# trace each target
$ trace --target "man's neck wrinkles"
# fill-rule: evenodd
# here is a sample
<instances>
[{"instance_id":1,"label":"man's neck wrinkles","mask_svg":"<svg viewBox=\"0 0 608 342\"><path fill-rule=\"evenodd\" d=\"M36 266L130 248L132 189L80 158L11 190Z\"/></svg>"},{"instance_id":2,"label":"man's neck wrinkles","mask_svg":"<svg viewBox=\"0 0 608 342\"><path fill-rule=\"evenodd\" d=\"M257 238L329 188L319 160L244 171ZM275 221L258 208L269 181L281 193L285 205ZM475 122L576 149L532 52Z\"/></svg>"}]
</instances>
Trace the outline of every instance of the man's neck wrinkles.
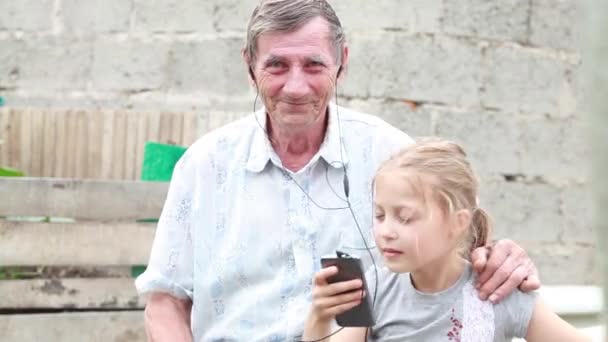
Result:
<instances>
[{"instance_id":1,"label":"man's neck wrinkles","mask_svg":"<svg viewBox=\"0 0 608 342\"><path fill-rule=\"evenodd\" d=\"M313 138L308 136L300 136L298 137L283 137L283 139L279 138L275 147L277 149L277 153L281 154L297 156L305 155L310 153L314 154L319 150L320 146L320 142Z\"/></svg>"},{"instance_id":2,"label":"man's neck wrinkles","mask_svg":"<svg viewBox=\"0 0 608 342\"><path fill-rule=\"evenodd\" d=\"M273 139L273 147L281 160L282 164L287 168L293 171L297 171L306 165L319 150L323 140L324 132L316 134L286 135L282 135L278 136Z\"/></svg>"}]
</instances>

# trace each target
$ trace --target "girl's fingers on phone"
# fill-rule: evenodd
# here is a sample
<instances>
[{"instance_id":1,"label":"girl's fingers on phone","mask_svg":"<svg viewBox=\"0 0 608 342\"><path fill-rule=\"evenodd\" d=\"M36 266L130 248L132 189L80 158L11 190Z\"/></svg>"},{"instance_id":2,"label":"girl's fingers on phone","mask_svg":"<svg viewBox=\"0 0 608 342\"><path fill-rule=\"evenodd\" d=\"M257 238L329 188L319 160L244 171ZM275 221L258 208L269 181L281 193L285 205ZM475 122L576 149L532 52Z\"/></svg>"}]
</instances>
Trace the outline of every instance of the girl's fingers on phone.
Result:
<instances>
[{"instance_id":1,"label":"girl's fingers on phone","mask_svg":"<svg viewBox=\"0 0 608 342\"><path fill-rule=\"evenodd\" d=\"M327 316L332 317L334 317L353 308L359 304L360 300L358 301L353 301L341 304L331 307L327 309Z\"/></svg>"},{"instance_id":2,"label":"girl's fingers on phone","mask_svg":"<svg viewBox=\"0 0 608 342\"><path fill-rule=\"evenodd\" d=\"M328 283L327 278L332 276L338 273L338 268L335 266L331 266L326 268L322 268L319 272L316 273L313 279L313 283L320 286L329 284Z\"/></svg>"},{"instance_id":3,"label":"girl's fingers on phone","mask_svg":"<svg viewBox=\"0 0 608 342\"><path fill-rule=\"evenodd\" d=\"M359 290L349 292L337 295L318 298L316 301L316 306L323 309L328 309L332 307L339 306L348 303L356 303L355 305L361 302L362 299L365 295L364 291Z\"/></svg>"},{"instance_id":4,"label":"girl's fingers on phone","mask_svg":"<svg viewBox=\"0 0 608 342\"><path fill-rule=\"evenodd\" d=\"M361 279L354 279L348 281L331 284L327 286L327 291L331 294L329 295L334 295L361 289L363 285L363 283Z\"/></svg>"},{"instance_id":5,"label":"girl's fingers on phone","mask_svg":"<svg viewBox=\"0 0 608 342\"><path fill-rule=\"evenodd\" d=\"M326 285L318 285L313 288L313 298L334 297L345 293L349 293L354 291L361 290L362 288L362 280L358 279Z\"/></svg>"}]
</instances>

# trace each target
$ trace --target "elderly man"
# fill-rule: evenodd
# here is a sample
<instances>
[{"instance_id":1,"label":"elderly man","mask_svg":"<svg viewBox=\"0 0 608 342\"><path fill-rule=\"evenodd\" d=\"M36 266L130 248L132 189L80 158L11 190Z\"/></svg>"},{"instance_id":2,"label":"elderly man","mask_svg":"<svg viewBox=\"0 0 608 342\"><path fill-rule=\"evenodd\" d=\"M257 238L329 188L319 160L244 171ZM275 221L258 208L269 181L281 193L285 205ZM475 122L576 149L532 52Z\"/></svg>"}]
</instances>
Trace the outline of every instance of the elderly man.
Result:
<instances>
[{"instance_id":1,"label":"elderly man","mask_svg":"<svg viewBox=\"0 0 608 342\"><path fill-rule=\"evenodd\" d=\"M310 300L311 281L322 255L334 253L336 249L364 256L371 246L371 179L379 163L411 141L407 135L378 118L339 107L330 101L336 92L337 81L343 76L348 60L348 51L340 21L326 0L264 0L254 10L248 26L246 46L242 55L264 108L248 117L207 134L193 144L176 166L167 199L158 225L148 268L136 281L139 293L151 293L145 313L148 336L153 341L292 341L299 339ZM480 276L480 295L498 301L519 286L525 291L539 287L535 269L523 250L510 241L500 241L491 249L478 249L472 257Z\"/></svg>"}]
</instances>

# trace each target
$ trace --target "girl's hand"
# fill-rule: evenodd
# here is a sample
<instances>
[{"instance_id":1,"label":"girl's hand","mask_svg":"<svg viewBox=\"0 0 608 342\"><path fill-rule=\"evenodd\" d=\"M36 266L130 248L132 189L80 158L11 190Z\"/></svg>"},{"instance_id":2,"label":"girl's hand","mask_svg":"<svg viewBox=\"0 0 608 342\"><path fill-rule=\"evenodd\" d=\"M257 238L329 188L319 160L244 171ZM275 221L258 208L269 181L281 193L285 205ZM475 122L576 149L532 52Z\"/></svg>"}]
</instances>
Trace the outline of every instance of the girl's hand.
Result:
<instances>
[{"instance_id":1,"label":"girl's hand","mask_svg":"<svg viewBox=\"0 0 608 342\"><path fill-rule=\"evenodd\" d=\"M328 282L328 278L338 273L338 268L335 266L330 266L319 271L315 276L313 280L311 317L321 321L330 321L337 315L347 311L360 304L364 296L362 288L362 280L358 279L330 284Z\"/></svg>"},{"instance_id":2,"label":"girl's hand","mask_svg":"<svg viewBox=\"0 0 608 342\"><path fill-rule=\"evenodd\" d=\"M320 270L314 277L313 281L312 298L312 307L304 329L303 341L316 341L324 338L330 334L331 321L337 315L347 311L352 308L360 304L364 294L362 290L362 279L357 279L348 281L329 284L327 279L332 276L338 273L338 269L335 265Z\"/></svg>"}]
</instances>

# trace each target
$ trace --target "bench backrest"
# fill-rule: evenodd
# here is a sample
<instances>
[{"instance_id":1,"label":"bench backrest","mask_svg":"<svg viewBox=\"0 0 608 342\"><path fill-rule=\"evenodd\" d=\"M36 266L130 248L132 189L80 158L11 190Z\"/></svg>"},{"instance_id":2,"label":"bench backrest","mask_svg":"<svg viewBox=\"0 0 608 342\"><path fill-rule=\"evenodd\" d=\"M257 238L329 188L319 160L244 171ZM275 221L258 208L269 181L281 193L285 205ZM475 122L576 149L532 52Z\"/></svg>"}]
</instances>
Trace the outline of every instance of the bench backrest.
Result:
<instances>
[{"instance_id":1,"label":"bench backrest","mask_svg":"<svg viewBox=\"0 0 608 342\"><path fill-rule=\"evenodd\" d=\"M135 180L140 179L145 142L150 141L185 146L191 145L197 139L199 126L197 115L193 113L172 113L107 110L60 110L17 108L0 108L0 167L10 167L24 171L27 176L88 179L114 179Z\"/></svg>"}]
</instances>

